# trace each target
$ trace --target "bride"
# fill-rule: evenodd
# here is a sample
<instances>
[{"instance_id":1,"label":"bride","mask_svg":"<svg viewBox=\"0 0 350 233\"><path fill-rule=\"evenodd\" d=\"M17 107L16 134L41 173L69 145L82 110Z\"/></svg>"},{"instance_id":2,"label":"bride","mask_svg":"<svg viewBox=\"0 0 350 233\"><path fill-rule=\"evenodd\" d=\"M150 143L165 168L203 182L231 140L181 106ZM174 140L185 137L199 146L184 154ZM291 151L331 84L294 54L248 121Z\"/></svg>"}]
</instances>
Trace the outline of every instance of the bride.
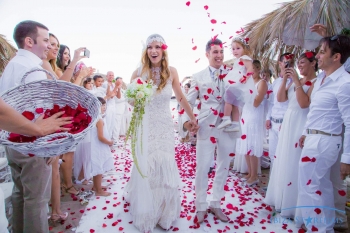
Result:
<instances>
[{"instance_id":1,"label":"bride","mask_svg":"<svg viewBox=\"0 0 350 233\"><path fill-rule=\"evenodd\" d=\"M156 89L150 101L145 108L145 113L142 120L140 137L131 139L136 141L136 156L142 175L135 165L132 171L130 180L126 187L125 194L125 199L130 205L130 212L133 217L133 224L142 232L152 232L157 224L165 230L169 229L173 221L179 217L180 213L180 178L179 173L175 159L175 149L174 126L170 109L170 101L173 90L178 101L190 118L193 129L198 129L197 124L191 108L181 90L177 71L175 68L168 65L168 55L166 50L167 46L162 36L155 34L149 36L146 42L147 47L142 55L142 66L133 73L131 79L131 83L135 78L140 77L145 81L152 81Z\"/></svg>"}]
</instances>

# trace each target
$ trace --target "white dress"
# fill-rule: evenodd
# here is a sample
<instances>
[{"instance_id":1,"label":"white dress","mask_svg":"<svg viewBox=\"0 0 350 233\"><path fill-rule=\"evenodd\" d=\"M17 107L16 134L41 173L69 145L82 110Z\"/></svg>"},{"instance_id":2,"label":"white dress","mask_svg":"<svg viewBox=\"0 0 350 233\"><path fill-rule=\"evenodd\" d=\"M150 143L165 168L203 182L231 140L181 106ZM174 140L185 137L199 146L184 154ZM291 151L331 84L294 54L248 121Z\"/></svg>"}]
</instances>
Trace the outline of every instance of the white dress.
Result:
<instances>
[{"instance_id":1,"label":"white dress","mask_svg":"<svg viewBox=\"0 0 350 233\"><path fill-rule=\"evenodd\" d=\"M138 179L139 173L134 164L130 180L127 185L124 193L126 201L130 203L130 212L133 217L133 225L141 232L153 231L157 224L166 229L170 228L171 224L180 216L180 211L181 207L179 186L180 182L180 178L178 168L175 159L175 144L174 127L170 107L170 101L172 94L172 81L170 76L167 84L161 91L154 94L148 106L148 112L144 116L148 122L148 140L144 137L146 141L142 141L142 147L148 145L147 154L147 162L145 168L147 177ZM148 186L150 195L147 195L145 190L140 185L140 181Z\"/></svg>"},{"instance_id":2,"label":"white dress","mask_svg":"<svg viewBox=\"0 0 350 233\"><path fill-rule=\"evenodd\" d=\"M288 108L284 116L283 121L279 135L278 146L277 144L276 155L270 176L266 197L264 200L265 203L275 207L275 210L282 210L280 215L284 217L295 217L296 208L285 210L281 209L297 206L298 180L298 171L300 158L302 149L299 146L299 139L301 136L307 119L307 115L309 111L309 108L302 109L299 104L296 98L296 94L294 90L295 85L293 83L288 90L288 97L289 101ZM309 88L310 87L304 84L303 89L306 94Z\"/></svg>"},{"instance_id":3,"label":"white dress","mask_svg":"<svg viewBox=\"0 0 350 233\"><path fill-rule=\"evenodd\" d=\"M233 170L241 173L245 173L249 172L248 169L245 157L246 154L253 155L257 157L261 157L263 153L263 141L265 132L264 128L265 124L264 125L265 120L264 116L265 108L265 98L258 107L254 107L252 103L245 104L242 111L241 122L242 137L237 139L236 144L236 153ZM259 83L265 80L261 80L255 84L255 89L257 93ZM261 170L260 165L259 167L258 174L260 174Z\"/></svg>"},{"instance_id":4,"label":"white dress","mask_svg":"<svg viewBox=\"0 0 350 233\"><path fill-rule=\"evenodd\" d=\"M245 104L252 104L257 93L254 87L254 82L252 77L247 78L247 71L241 59L248 60L252 61L252 59L246 55L244 55L234 61L233 68L226 76L224 79L225 85L225 89L224 98L225 102L238 107L241 109L243 108Z\"/></svg>"},{"instance_id":5,"label":"white dress","mask_svg":"<svg viewBox=\"0 0 350 233\"><path fill-rule=\"evenodd\" d=\"M92 176L91 175L91 131L88 131L84 139L77 145L74 155L74 165L73 169L74 173L74 177L78 180L79 175L81 171L82 168L84 173L84 178L85 180L89 180Z\"/></svg>"},{"instance_id":6,"label":"white dress","mask_svg":"<svg viewBox=\"0 0 350 233\"><path fill-rule=\"evenodd\" d=\"M103 174L108 171L114 169L114 162L110 148L107 144L101 142L98 138L97 127L93 126L90 132L91 132L91 176L94 176ZM110 140L110 138L109 134L107 130L107 126L104 119L101 118L100 120L103 120L104 124L103 125L103 134L106 139Z\"/></svg>"}]
</instances>

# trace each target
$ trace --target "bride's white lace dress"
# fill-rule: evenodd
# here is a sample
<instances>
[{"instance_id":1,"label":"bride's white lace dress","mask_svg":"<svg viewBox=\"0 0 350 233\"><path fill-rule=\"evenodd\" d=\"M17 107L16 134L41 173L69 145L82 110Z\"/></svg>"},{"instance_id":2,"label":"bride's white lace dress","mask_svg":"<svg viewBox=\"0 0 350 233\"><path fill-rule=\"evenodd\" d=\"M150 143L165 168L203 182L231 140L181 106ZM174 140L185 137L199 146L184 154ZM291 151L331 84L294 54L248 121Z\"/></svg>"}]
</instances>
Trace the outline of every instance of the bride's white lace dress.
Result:
<instances>
[{"instance_id":1,"label":"bride's white lace dress","mask_svg":"<svg viewBox=\"0 0 350 233\"><path fill-rule=\"evenodd\" d=\"M145 114L143 123L148 124L146 127L148 139L143 138L142 147L147 146L147 165L144 167L146 171L146 178L142 178L134 165L129 183L127 184L125 198L130 204L130 212L133 217L133 224L142 232L152 232L158 223L162 228L166 229L170 228L172 222L178 218L180 214L180 192L179 188L180 178L178 168L175 159L175 148L174 127L170 109L170 101L172 94L172 78L170 77L166 85L160 92L158 91L154 94L148 106L148 113ZM153 72L159 84L159 70L153 70ZM149 196L145 189L149 188ZM140 160L138 160L141 168Z\"/></svg>"}]
</instances>

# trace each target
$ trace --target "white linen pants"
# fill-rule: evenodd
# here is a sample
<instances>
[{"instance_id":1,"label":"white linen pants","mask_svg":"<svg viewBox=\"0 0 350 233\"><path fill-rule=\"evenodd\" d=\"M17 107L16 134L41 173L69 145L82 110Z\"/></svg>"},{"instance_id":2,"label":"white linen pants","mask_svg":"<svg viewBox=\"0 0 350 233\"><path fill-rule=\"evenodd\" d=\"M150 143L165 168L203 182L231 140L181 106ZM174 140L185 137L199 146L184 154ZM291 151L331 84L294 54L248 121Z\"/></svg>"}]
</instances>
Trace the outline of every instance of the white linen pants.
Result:
<instances>
[{"instance_id":1,"label":"white linen pants","mask_svg":"<svg viewBox=\"0 0 350 233\"><path fill-rule=\"evenodd\" d=\"M280 129L282 123L276 123L272 121L271 122L271 127L269 131L269 156L271 161L270 166L270 171L272 171L272 168L274 160L278 142L278 137Z\"/></svg>"},{"instance_id":2,"label":"white linen pants","mask_svg":"<svg viewBox=\"0 0 350 233\"><path fill-rule=\"evenodd\" d=\"M214 208L220 208L220 203L225 194L224 187L226 183L227 178L231 159L230 153L235 153L236 143L236 138L231 137L228 133L214 129L211 134L207 139L197 139L196 170L195 186L196 200L196 211L206 211L208 207L207 199L208 179L208 173L209 169L213 162L215 147L217 147L216 168L216 172L213 184L213 187L211 191L212 195L212 199L210 202L210 206ZM209 137L216 137L216 143L212 143Z\"/></svg>"},{"instance_id":3,"label":"white linen pants","mask_svg":"<svg viewBox=\"0 0 350 233\"><path fill-rule=\"evenodd\" d=\"M297 216L297 221L303 221L309 232L314 232L317 228L319 232L334 232L333 228L335 221L335 212L339 212L340 210L334 211L335 205L333 180L331 178L331 170L338 174L333 174L332 177L336 178L335 176L340 177L340 166L339 153L341 146L341 136L329 136L317 134L311 134L306 137L299 164L299 176L298 213L301 213L301 216Z\"/></svg>"},{"instance_id":4,"label":"white linen pants","mask_svg":"<svg viewBox=\"0 0 350 233\"><path fill-rule=\"evenodd\" d=\"M119 139L120 132L122 121L123 115L119 114L116 114L114 117L116 122L115 123L112 134L112 141L115 143L117 143Z\"/></svg>"}]
</instances>

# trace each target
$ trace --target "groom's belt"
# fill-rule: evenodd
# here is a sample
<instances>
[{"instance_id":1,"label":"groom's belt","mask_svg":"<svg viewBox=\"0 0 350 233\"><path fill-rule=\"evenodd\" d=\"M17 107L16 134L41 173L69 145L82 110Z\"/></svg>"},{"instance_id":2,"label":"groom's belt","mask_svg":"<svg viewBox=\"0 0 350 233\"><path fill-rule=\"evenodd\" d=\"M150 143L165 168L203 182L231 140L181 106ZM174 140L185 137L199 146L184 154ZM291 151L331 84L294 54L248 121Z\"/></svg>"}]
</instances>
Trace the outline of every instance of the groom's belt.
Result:
<instances>
[{"instance_id":1,"label":"groom's belt","mask_svg":"<svg viewBox=\"0 0 350 233\"><path fill-rule=\"evenodd\" d=\"M341 136L341 134L333 134L327 133L323 131L311 129L308 129L306 130L307 134L319 134L329 136Z\"/></svg>"},{"instance_id":2,"label":"groom's belt","mask_svg":"<svg viewBox=\"0 0 350 233\"><path fill-rule=\"evenodd\" d=\"M270 120L276 123L282 123L283 122L283 118L278 119L271 117L270 116Z\"/></svg>"}]
</instances>

